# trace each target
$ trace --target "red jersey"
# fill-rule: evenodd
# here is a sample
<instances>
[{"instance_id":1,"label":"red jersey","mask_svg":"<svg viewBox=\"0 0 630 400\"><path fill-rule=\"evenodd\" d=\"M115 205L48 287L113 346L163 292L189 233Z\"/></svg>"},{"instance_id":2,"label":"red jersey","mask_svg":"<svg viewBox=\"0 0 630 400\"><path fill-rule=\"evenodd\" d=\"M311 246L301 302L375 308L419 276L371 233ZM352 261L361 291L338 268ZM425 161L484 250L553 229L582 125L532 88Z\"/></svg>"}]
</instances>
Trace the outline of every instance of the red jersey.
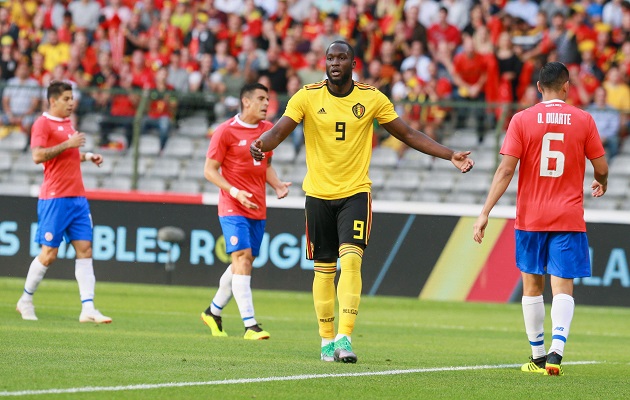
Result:
<instances>
[{"instance_id":1,"label":"red jersey","mask_svg":"<svg viewBox=\"0 0 630 400\"><path fill-rule=\"evenodd\" d=\"M79 148L71 148L65 150L56 157L43 163L44 171L44 180L40 190L39 199L45 199L85 196L80 166L81 160ZM31 148L41 147L48 148L55 146L67 140L76 131L72 125L69 118L64 119L55 117L47 113L43 113L35 122L31 130Z\"/></svg>"},{"instance_id":2,"label":"red jersey","mask_svg":"<svg viewBox=\"0 0 630 400\"><path fill-rule=\"evenodd\" d=\"M513 156L520 159L515 228L528 231L565 231L586 232L586 227L583 215L583 185L585 170L585 158L592 159L603 157L605 153L594 121L590 114L560 100L552 100L539 103L516 114L510 121L505 140L501 149L501 154Z\"/></svg>"},{"instance_id":3,"label":"red jersey","mask_svg":"<svg viewBox=\"0 0 630 400\"><path fill-rule=\"evenodd\" d=\"M261 220L266 219L266 190L265 190L268 161L273 153L267 151L265 159L261 161L256 161L251 157L249 149L250 144L264 133L272 128L273 124L267 121L262 121L255 125L248 124L239 119L238 115L231 118L217 127L212 136L206 157L221 163L221 174L230 184L239 189L249 192L253 195L249 200L258 205L259 209L251 209L243 207L240 203L227 192L221 189L219 197L218 216L242 216L253 219Z\"/></svg>"}]
</instances>

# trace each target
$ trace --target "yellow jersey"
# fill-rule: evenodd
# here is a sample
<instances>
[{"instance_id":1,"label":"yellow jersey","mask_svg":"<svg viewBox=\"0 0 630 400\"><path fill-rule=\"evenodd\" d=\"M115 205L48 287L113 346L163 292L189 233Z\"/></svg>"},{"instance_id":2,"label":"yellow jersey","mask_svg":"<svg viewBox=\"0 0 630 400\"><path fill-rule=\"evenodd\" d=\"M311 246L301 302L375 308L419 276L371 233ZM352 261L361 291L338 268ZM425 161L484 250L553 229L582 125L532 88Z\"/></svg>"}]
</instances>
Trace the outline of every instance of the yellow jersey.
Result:
<instances>
[{"instance_id":1,"label":"yellow jersey","mask_svg":"<svg viewBox=\"0 0 630 400\"><path fill-rule=\"evenodd\" d=\"M329 200L345 198L361 192L371 192L371 183L368 174L372 151L374 119L380 124L391 122L398 117L393 105L385 95L374 87L363 83L355 82L351 92L344 96L336 96L328 91L327 80L306 85L289 100L284 115L297 123L304 121L304 131L307 173L303 183L303 189L308 196Z\"/></svg>"}]
</instances>

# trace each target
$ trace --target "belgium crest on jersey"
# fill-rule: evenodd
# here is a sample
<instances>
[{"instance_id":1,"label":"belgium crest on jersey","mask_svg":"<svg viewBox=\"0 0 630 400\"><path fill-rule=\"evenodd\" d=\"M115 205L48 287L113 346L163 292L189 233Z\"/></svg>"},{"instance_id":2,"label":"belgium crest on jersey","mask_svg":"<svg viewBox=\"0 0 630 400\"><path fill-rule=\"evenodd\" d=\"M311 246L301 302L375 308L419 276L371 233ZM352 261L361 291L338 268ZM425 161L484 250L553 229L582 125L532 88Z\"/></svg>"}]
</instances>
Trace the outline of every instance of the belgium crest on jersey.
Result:
<instances>
[{"instance_id":1,"label":"belgium crest on jersey","mask_svg":"<svg viewBox=\"0 0 630 400\"><path fill-rule=\"evenodd\" d=\"M359 119L364 115L366 110L364 106L362 104L358 103L352 107L352 111L356 118L357 117Z\"/></svg>"}]
</instances>

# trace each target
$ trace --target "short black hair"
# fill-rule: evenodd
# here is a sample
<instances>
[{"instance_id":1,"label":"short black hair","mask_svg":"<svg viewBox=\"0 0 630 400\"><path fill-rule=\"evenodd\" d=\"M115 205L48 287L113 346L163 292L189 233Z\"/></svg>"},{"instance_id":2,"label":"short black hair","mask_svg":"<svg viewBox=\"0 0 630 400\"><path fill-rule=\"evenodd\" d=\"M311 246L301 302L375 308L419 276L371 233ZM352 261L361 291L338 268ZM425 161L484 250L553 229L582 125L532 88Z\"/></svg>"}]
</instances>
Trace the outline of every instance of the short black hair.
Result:
<instances>
[{"instance_id":1,"label":"short black hair","mask_svg":"<svg viewBox=\"0 0 630 400\"><path fill-rule=\"evenodd\" d=\"M47 90L47 98L49 102L51 98L57 99L66 91L72 91L72 87L69 83L62 81L54 81L50 83L50 84Z\"/></svg>"},{"instance_id":2,"label":"short black hair","mask_svg":"<svg viewBox=\"0 0 630 400\"><path fill-rule=\"evenodd\" d=\"M540 70L539 77L539 83L542 88L547 89L554 91L559 91L564 84L569 80L569 72L567 68L563 63L559 62L549 62L543 66Z\"/></svg>"},{"instance_id":3,"label":"short black hair","mask_svg":"<svg viewBox=\"0 0 630 400\"><path fill-rule=\"evenodd\" d=\"M267 93L269 92L269 89L264 85L260 83L257 82L246 84L241 88L240 95L241 111L243 108L243 98L248 96L256 90L258 89L263 90Z\"/></svg>"},{"instance_id":4,"label":"short black hair","mask_svg":"<svg viewBox=\"0 0 630 400\"><path fill-rule=\"evenodd\" d=\"M330 44L326 50L326 56L333 45L338 44L344 45L348 48L348 52L350 53L351 60L354 60L355 56L354 50L352 46L347 42L342 40L335 40Z\"/></svg>"}]
</instances>

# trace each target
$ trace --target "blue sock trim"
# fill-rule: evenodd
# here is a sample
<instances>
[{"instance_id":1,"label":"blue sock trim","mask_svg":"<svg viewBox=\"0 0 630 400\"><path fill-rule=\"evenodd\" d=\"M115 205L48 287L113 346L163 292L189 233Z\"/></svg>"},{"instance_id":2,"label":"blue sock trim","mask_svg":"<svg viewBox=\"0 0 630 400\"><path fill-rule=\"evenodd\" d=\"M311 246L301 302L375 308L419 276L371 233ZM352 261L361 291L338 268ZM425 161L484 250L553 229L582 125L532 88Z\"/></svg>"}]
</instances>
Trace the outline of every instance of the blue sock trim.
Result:
<instances>
[{"instance_id":1,"label":"blue sock trim","mask_svg":"<svg viewBox=\"0 0 630 400\"><path fill-rule=\"evenodd\" d=\"M24 293L25 293L32 296L34 293L35 292L31 293L29 292L25 289L24 288Z\"/></svg>"},{"instance_id":2,"label":"blue sock trim","mask_svg":"<svg viewBox=\"0 0 630 400\"><path fill-rule=\"evenodd\" d=\"M559 335L553 335L551 340L556 339L560 340L566 343L566 337Z\"/></svg>"},{"instance_id":3,"label":"blue sock trim","mask_svg":"<svg viewBox=\"0 0 630 400\"><path fill-rule=\"evenodd\" d=\"M540 340L542 341L533 342L531 341L529 342L531 346L539 346L544 344L544 340Z\"/></svg>"},{"instance_id":4,"label":"blue sock trim","mask_svg":"<svg viewBox=\"0 0 630 400\"><path fill-rule=\"evenodd\" d=\"M93 302L93 299L85 299L87 300L82 300L81 303L92 302Z\"/></svg>"},{"instance_id":5,"label":"blue sock trim","mask_svg":"<svg viewBox=\"0 0 630 400\"><path fill-rule=\"evenodd\" d=\"M245 322L246 321L254 318L254 316L252 316L243 318L241 319Z\"/></svg>"},{"instance_id":6,"label":"blue sock trim","mask_svg":"<svg viewBox=\"0 0 630 400\"><path fill-rule=\"evenodd\" d=\"M220 310L221 310L224 308L219 306L213 301L212 304L214 306Z\"/></svg>"}]
</instances>

